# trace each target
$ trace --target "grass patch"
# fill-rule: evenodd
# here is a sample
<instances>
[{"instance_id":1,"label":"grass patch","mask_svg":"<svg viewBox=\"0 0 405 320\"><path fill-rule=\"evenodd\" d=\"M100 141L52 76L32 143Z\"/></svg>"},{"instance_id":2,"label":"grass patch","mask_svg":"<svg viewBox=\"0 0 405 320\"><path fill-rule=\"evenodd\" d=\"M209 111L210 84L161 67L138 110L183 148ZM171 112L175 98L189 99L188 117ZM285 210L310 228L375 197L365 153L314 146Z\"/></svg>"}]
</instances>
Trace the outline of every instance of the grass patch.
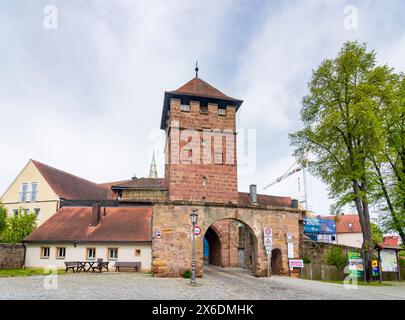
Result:
<instances>
[{"instance_id":1,"label":"grass patch","mask_svg":"<svg viewBox=\"0 0 405 320\"><path fill-rule=\"evenodd\" d=\"M390 284L385 282L381 282L381 283L377 281L369 282L359 281L358 280L357 285L362 286L393 286ZM342 285L344 284L344 280L338 281L320 280L321 282L330 283L340 284ZM352 284L351 282L350 284Z\"/></svg>"},{"instance_id":2,"label":"grass patch","mask_svg":"<svg viewBox=\"0 0 405 320\"><path fill-rule=\"evenodd\" d=\"M12 269L0 270L0 277L20 277L33 276L44 275L44 269L41 269L31 268L29 269ZM59 270L58 269L57 274L65 274L64 270Z\"/></svg>"}]
</instances>

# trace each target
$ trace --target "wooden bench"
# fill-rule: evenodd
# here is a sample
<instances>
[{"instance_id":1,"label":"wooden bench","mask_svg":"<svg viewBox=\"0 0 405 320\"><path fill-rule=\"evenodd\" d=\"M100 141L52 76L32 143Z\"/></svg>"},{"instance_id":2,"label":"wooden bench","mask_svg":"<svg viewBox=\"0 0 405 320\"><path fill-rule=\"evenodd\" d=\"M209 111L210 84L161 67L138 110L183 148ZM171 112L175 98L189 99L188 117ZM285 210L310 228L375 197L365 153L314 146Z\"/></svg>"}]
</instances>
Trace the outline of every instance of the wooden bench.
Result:
<instances>
[{"instance_id":1,"label":"wooden bench","mask_svg":"<svg viewBox=\"0 0 405 320\"><path fill-rule=\"evenodd\" d=\"M76 268L76 270L78 269L80 265L78 261L74 261L70 262L64 262L65 266L66 270L65 268L65 273L70 269L72 269L74 273Z\"/></svg>"},{"instance_id":2,"label":"wooden bench","mask_svg":"<svg viewBox=\"0 0 405 320\"><path fill-rule=\"evenodd\" d=\"M134 271L139 271L141 267L141 262L116 262L114 266L116 269L116 271L120 271L120 268L127 269L134 269Z\"/></svg>"},{"instance_id":3,"label":"wooden bench","mask_svg":"<svg viewBox=\"0 0 405 320\"><path fill-rule=\"evenodd\" d=\"M104 262L103 261L99 261L98 263L97 261L97 265L92 267L92 269L93 273L96 269L97 270L101 273L103 268L104 268L108 271L107 272L109 271L108 267L109 263L108 261Z\"/></svg>"}]
</instances>

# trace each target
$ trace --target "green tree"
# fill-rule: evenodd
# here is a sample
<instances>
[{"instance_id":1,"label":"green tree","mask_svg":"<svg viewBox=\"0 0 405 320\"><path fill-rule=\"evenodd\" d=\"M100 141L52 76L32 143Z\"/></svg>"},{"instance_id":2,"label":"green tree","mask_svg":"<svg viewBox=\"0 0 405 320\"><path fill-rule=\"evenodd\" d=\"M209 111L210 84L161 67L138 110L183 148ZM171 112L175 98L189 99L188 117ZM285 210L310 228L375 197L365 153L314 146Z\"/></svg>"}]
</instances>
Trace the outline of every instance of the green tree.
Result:
<instances>
[{"instance_id":1,"label":"green tree","mask_svg":"<svg viewBox=\"0 0 405 320\"><path fill-rule=\"evenodd\" d=\"M376 185L371 177L371 169L370 156L376 154L381 150L383 143L383 133L382 124L377 111L382 105L391 103L395 94L392 83L395 79L395 75L389 67L376 65L375 52L368 52L365 45L350 41L345 43L336 58L324 60L318 68L313 71L312 78L309 84L309 94L302 99L301 118L305 128L290 135L291 142L296 147L295 155L304 165L305 161L305 155L308 151L313 159L307 163L309 171L329 186L330 196L336 201L333 210L337 214L343 206L350 204L355 206L358 213L364 241L365 258L368 262L371 258L373 246L369 211L370 195Z\"/></svg>"},{"instance_id":2,"label":"green tree","mask_svg":"<svg viewBox=\"0 0 405 320\"><path fill-rule=\"evenodd\" d=\"M383 232L376 223L371 223L371 231L372 241L375 243L382 243L383 241Z\"/></svg>"},{"instance_id":3,"label":"green tree","mask_svg":"<svg viewBox=\"0 0 405 320\"><path fill-rule=\"evenodd\" d=\"M339 269L343 269L347 263L348 262L348 258L346 254L344 254L343 250L341 247L337 246L332 248L331 248L328 252L325 257L326 263L329 265L335 266Z\"/></svg>"},{"instance_id":4,"label":"green tree","mask_svg":"<svg viewBox=\"0 0 405 320\"><path fill-rule=\"evenodd\" d=\"M2 234L6 227L7 221L6 223L7 217L7 210L1 202L0 203L0 239L2 239Z\"/></svg>"},{"instance_id":5,"label":"green tree","mask_svg":"<svg viewBox=\"0 0 405 320\"><path fill-rule=\"evenodd\" d=\"M380 186L380 188L375 196L380 206L380 223L387 232L395 231L399 234L404 244L405 242L405 79L404 75L400 75L397 80L395 88L396 92L396 96L392 103L383 105L379 112L379 116L382 121L384 132L384 144L381 152L377 155L371 158L376 175L376 179Z\"/></svg>"},{"instance_id":6,"label":"green tree","mask_svg":"<svg viewBox=\"0 0 405 320\"><path fill-rule=\"evenodd\" d=\"M36 223L37 217L35 213L27 213L20 208L17 215L8 217L7 220L7 225L3 233L3 241L13 243L18 243L22 242L24 238L34 231L37 225Z\"/></svg>"}]
</instances>

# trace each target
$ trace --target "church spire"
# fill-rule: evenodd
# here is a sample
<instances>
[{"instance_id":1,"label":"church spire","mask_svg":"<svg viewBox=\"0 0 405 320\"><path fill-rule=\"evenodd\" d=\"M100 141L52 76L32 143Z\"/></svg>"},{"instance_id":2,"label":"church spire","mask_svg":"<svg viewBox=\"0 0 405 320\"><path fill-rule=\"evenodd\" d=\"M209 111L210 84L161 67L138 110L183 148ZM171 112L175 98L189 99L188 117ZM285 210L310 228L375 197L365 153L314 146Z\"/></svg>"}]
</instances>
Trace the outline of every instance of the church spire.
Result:
<instances>
[{"instance_id":1,"label":"church spire","mask_svg":"<svg viewBox=\"0 0 405 320\"><path fill-rule=\"evenodd\" d=\"M153 153L152 160L150 168L149 177L150 178L156 179L157 177L157 171L156 167L155 154L153 149Z\"/></svg>"}]
</instances>

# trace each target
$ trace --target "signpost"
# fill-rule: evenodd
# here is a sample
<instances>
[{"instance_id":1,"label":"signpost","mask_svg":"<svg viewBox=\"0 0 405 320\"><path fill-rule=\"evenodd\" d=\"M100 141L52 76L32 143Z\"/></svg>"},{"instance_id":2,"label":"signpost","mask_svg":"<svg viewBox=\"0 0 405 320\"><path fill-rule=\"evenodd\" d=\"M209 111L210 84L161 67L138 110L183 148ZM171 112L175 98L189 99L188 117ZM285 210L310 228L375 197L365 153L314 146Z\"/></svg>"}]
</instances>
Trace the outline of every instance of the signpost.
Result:
<instances>
[{"instance_id":1,"label":"signpost","mask_svg":"<svg viewBox=\"0 0 405 320\"><path fill-rule=\"evenodd\" d=\"M364 264L363 259L361 253L357 252L348 252L349 270L349 274L353 280L354 278L358 279L361 278L365 276L364 269Z\"/></svg>"},{"instance_id":2,"label":"signpost","mask_svg":"<svg viewBox=\"0 0 405 320\"><path fill-rule=\"evenodd\" d=\"M377 277L379 276L379 272L378 261L376 260L372 260L372 275L373 277Z\"/></svg>"},{"instance_id":3,"label":"signpost","mask_svg":"<svg viewBox=\"0 0 405 320\"><path fill-rule=\"evenodd\" d=\"M268 227L265 227L264 230L264 246L266 251L267 259L267 275L269 278L270 274L270 258L272 247L272 229Z\"/></svg>"}]
</instances>

